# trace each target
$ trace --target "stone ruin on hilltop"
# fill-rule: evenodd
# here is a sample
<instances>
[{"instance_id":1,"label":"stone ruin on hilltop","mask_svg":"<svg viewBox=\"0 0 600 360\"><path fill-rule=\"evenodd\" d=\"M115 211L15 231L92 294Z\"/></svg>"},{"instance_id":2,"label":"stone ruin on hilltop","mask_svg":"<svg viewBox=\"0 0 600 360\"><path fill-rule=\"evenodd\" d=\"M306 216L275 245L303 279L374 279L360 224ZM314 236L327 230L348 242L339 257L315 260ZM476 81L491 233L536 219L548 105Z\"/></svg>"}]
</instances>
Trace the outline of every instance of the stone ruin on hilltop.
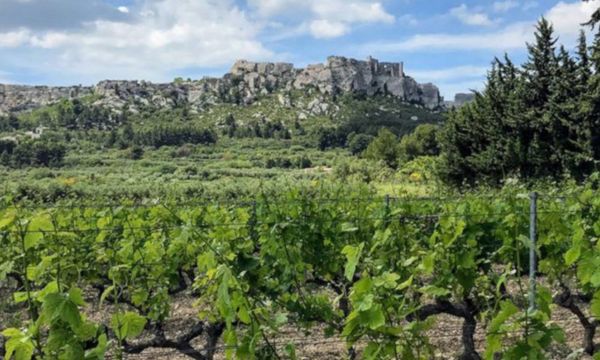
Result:
<instances>
[{"instance_id":1,"label":"stone ruin on hilltop","mask_svg":"<svg viewBox=\"0 0 600 360\"><path fill-rule=\"evenodd\" d=\"M316 64L299 69L288 63L270 63L239 60L232 67L229 73L221 78L206 78L194 81L182 81L160 84L143 81L103 81L94 86L49 87L45 86L0 85L0 113L29 110L54 103L64 99L73 99L93 95L97 97L95 104L108 107L118 111L125 105L135 111L137 107L148 106L171 108L184 104L195 110L200 111L208 105L224 102L234 102L247 105L252 103L260 97L278 90L288 90L315 89L324 95L330 95L348 93L363 93L368 96L385 95L394 96L404 101L421 105L433 109L444 104L437 87L431 83L419 84L412 78L405 74L403 63L380 62L370 57L365 61L336 56L328 57L326 64Z\"/></svg>"}]
</instances>

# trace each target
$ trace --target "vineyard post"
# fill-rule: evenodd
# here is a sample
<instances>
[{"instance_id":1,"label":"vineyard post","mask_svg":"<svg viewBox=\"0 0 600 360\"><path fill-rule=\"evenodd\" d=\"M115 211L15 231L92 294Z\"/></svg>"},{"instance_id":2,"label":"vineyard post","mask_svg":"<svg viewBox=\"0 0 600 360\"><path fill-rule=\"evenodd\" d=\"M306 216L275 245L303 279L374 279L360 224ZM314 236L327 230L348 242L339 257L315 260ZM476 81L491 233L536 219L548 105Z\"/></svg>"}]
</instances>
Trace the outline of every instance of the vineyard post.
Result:
<instances>
[{"instance_id":1,"label":"vineyard post","mask_svg":"<svg viewBox=\"0 0 600 360\"><path fill-rule=\"evenodd\" d=\"M390 212L391 214L390 207L390 197L387 193L385 196L385 215L384 215L386 226L389 225L390 217Z\"/></svg>"},{"instance_id":2,"label":"vineyard post","mask_svg":"<svg viewBox=\"0 0 600 360\"><path fill-rule=\"evenodd\" d=\"M531 310L535 309L536 305L536 255L537 221L537 203L538 195L535 191L530 194L530 251L529 255L530 265L529 274L530 280L529 301L529 305Z\"/></svg>"}]
</instances>

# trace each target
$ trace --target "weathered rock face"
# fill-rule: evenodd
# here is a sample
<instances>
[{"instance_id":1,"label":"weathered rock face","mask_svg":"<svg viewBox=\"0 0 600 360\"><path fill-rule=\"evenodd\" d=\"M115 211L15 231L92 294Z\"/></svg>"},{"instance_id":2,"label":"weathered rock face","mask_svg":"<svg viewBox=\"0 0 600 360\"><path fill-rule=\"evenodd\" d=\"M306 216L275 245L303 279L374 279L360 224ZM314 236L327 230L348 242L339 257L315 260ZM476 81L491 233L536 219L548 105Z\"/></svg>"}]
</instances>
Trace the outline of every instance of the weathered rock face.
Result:
<instances>
[{"instance_id":1,"label":"weathered rock face","mask_svg":"<svg viewBox=\"0 0 600 360\"><path fill-rule=\"evenodd\" d=\"M419 84L412 78L405 75L402 63L383 63L371 58L363 61L341 57L330 57L325 64L310 65L303 69L297 69L290 63L258 63L241 60L235 63L228 74L221 78L209 78L193 81L158 84L142 81L103 81L92 87L60 87L0 85L0 113L12 111L28 110L54 103L62 99L72 99L94 94L98 99L95 104L109 107L118 111L125 106L134 111L143 106L149 106L169 108L185 105L196 111L200 111L209 105L221 102L234 102L242 104L251 104L259 97L278 90L315 89L324 95L334 95L348 93L362 93L369 96L388 95L397 97L405 101L420 104L429 108L435 108L441 105L443 101L436 86L432 84Z\"/></svg>"},{"instance_id":2,"label":"weathered rock face","mask_svg":"<svg viewBox=\"0 0 600 360\"><path fill-rule=\"evenodd\" d=\"M475 98L475 94L473 93L457 93L455 96L454 101L454 105L458 107L462 106L474 100Z\"/></svg>"},{"instance_id":3,"label":"weathered rock face","mask_svg":"<svg viewBox=\"0 0 600 360\"><path fill-rule=\"evenodd\" d=\"M92 94L93 91L91 87L74 86L70 87L25 86L17 85L6 85L0 84L0 113L8 111L21 111L28 110L51 104L63 99L70 99Z\"/></svg>"}]
</instances>

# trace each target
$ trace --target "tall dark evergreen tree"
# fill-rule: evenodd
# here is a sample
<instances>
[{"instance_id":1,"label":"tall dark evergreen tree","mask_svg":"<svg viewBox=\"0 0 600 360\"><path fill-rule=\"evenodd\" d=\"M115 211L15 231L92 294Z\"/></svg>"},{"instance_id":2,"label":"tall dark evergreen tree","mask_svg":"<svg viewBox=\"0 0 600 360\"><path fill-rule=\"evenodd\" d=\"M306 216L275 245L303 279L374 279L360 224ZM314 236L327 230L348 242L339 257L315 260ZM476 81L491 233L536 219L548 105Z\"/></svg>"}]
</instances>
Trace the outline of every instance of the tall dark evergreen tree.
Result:
<instances>
[{"instance_id":1,"label":"tall dark evergreen tree","mask_svg":"<svg viewBox=\"0 0 600 360\"><path fill-rule=\"evenodd\" d=\"M487 77L486 88L482 93L476 93L475 99L471 104L451 113L443 131L440 135L446 166L442 167L442 175L449 180L456 183L460 183L464 181L471 183L479 179L483 179L492 181L503 178L508 175L511 168L515 168L516 154L519 150L514 145L514 139L518 134L518 123L512 113L519 104L516 100L514 93L518 88L518 84L520 77L517 70L507 56L504 63L497 59L493 62L492 67Z\"/></svg>"},{"instance_id":2,"label":"tall dark evergreen tree","mask_svg":"<svg viewBox=\"0 0 600 360\"><path fill-rule=\"evenodd\" d=\"M582 29L579 36L577 49L578 65L578 79L581 86L587 87L588 81L591 76L592 72L586 36L584 31Z\"/></svg>"},{"instance_id":3,"label":"tall dark evergreen tree","mask_svg":"<svg viewBox=\"0 0 600 360\"><path fill-rule=\"evenodd\" d=\"M590 61L593 71L593 72L588 82L587 92L583 95L581 110L589 126L591 147L594 155L594 159L599 160L600 158L600 28L598 28L595 35L594 41L591 48Z\"/></svg>"},{"instance_id":4,"label":"tall dark evergreen tree","mask_svg":"<svg viewBox=\"0 0 600 360\"><path fill-rule=\"evenodd\" d=\"M555 175L559 163L554 154L552 135L552 126L545 114L547 113L555 74L557 70L557 61L555 53L555 45L557 40L554 36L553 26L543 17L536 26L535 39L534 44L527 44L529 56L527 62L523 65L525 81L524 99L527 106L524 114L526 122L522 135L523 149L527 151L522 155L523 165L521 169L523 177L534 177Z\"/></svg>"},{"instance_id":5,"label":"tall dark evergreen tree","mask_svg":"<svg viewBox=\"0 0 600 360\"><path fill-rule=\"evenodd\" d=\"M471 183L481 180L496 183L509 176L524 178L552 177L559 178L567 173L580 179L595 169L594 159L600 159L599 147L600 137L600 78L597 71L600 67L600 34L596 39L590 55L587 50L585 36L580 37L576 61L563 46L556 52L556 41L551 24L542 18L537 25L534 42L528 45L529 58L522 68L517 68L506 55L503 61L496 59L488 76L485 90L477 94L473 102L451 114L440 135L443 157L442 174L447 180L459 184L465 181Z\"/></svg>"},{"instance_id":6,"label":"tall dark evergreen tree","mask_svg":"<svg viewBox=\"0 0 600 360\"><path fill-rule=\"evenodd\" d=\"M550 160L554 163L558 163L558 168L579 178L590 172L593 164L589 161L592 157L590 150L589 133L584 120L580 115L579 110L582 95L578 76L578 65L570 56L564 47L560 48L558 55L558 65L552 86L552 92L546 117L550 126L549 130L552 135L552 146L554 150Z\"/></svg>"}]
</instances>

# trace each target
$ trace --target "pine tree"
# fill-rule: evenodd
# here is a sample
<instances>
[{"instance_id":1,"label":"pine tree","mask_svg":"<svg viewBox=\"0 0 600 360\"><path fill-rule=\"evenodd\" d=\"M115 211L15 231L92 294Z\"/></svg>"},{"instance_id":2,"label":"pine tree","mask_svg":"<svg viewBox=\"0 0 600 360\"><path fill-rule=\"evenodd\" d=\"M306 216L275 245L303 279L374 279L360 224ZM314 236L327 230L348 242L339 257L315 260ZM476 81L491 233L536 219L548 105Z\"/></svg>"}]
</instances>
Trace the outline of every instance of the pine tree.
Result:
<instances>
[{"instance_id":1,"label":"pine tree","mask_svg":"<svg viewBox=\"0 0 600 360\"><path fill-rule=\"evenodd\" d=\"M600 28L596 34L593 45L588 49L585 33L580 35L575 59L562 45L558 51L552 26L543 17L537 24L534 43L528 44L528 59L522 68L517 68L507 56L502 60L496 58L488 75L485 90L476 94L475 101L450 113L440 136L442 150L441 175L454 184L475 183L480 180L498 184L506 177L516 175L522 178L559 177L566 174L582 179L596 169L596 162L600 157Z\"/></svg>"},{"instance_id":2,"label":"pine tree","mask_svg":"<svg viewBox=\"0 0 600 360\"><path fill-rule=\"evenodd\" d=\"M555 45L557 40L554 36L553 26L543 17L537 24L535 34L535 42L527 45L529 55L528 60L523 66L528 85L530 95L528 101L529 105L533 110L542 111L547 104L547 102L550 97L550 89L556 68L556 64Z\"/></svg>"},{"instance_id":3,"label":"pine tree","mask_svg":"<svg viewBox=\"0 0 600 360\"><path fill-rule=\"evenodd\" d=\"M580 178L591 169L588 161L590 154L586 151L589 149L585 123L578 114L581 93L577 76L579 68L577 64L564 47L561 47L557 57L558 65L552 86L552 93L545 118L548 120L549 130L552 136L552 146L554 150L549 161L556 165L556 175L566 172Z\"/></svg>"},{"instance_id":4,"label":"pine tree","mask_svg":"<svg viewBox=\"0 0 600 360\"><path fill-rule=\"evenodd\" d=\"M578 66L578 73L577 77L580 83L580 86L586 86L592 73L586 37L585 32L581 29L577 48Z\"/></svg>"},{"instance_id":5,"label":"pine tree","mask_svg":"<svg viewBox=\"0 0 600 360\"><path fill-rule=\"evenodd\" d=\"M557 62L555 52L556 39L552 25L543 17L536 25L535 42L527 45L529 55L528 60L524 65L525 89L524 93L527 110L524 115L527 126L523 127L523 150L527 150L522 160L526 162L522 168L524 177L542 177L556 174L558 164L553 156L551 125L546 115L551 94L554 75L557 68Z\"/></svg>"},{"instance_id":6,"label":"pine tree","mask_svg":"<svg viewBox=\"0 0 600 360\"><path fill-rule=\"evenodd\" d=\"M600 159L600 70L600 27L596 32L593 44L591 48L590 61L592 67L594 71L589 80L587 90L583 97L581 110L589 128L590 146L596 160Z\"/></svg>"}]
</instances>

